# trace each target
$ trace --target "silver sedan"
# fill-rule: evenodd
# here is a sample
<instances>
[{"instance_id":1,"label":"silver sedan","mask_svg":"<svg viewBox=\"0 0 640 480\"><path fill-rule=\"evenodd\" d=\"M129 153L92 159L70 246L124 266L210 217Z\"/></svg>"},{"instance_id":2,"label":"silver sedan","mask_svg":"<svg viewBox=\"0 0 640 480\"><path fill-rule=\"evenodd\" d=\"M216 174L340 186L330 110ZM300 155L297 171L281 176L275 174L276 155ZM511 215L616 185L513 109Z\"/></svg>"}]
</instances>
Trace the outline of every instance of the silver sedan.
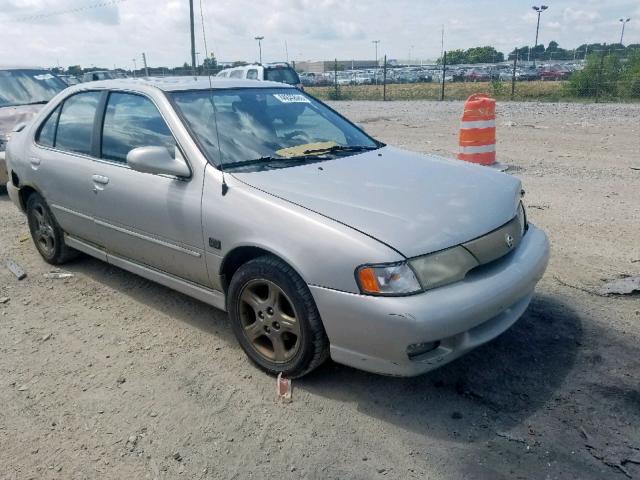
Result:
<instances>
[{"instance_id":1,"label":"silver sedan","mask_svg":"<svg viewBox=\"0 0 640 480\"><path fill-rule=\"evenodd\" d=\"M9 194L16 205L26 213L34 244L46 262L58 265L83 252L228 311L232 331L251 360L268 372L297 377L310 372L330 356L334 361L377 373L406 376L427 372L500 335L524 313L547 264L550 249L545 234L527 222L517 178L460 161L402 151L377 141L323 103L294 88L278 83L221 79L170 78L92 82L69 88L53 99L30 124L14 134L8 146Z\"/></svg>"}]
</instances>

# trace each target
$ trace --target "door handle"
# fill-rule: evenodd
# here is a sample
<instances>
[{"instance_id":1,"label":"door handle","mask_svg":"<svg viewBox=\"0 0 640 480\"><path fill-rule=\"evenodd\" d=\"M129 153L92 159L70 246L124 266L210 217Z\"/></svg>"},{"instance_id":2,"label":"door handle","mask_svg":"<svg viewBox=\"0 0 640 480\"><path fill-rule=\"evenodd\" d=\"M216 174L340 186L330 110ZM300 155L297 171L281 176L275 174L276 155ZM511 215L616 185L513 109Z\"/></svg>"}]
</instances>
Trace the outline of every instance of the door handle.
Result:
<instances>
[{"instance_id":1,"label":"door handle","mask_svg":"<svg viewBox=\"0 0 640 480\"><path fill-rule=\"evenodd\" d=\"M103 185L107 185L109 182L109 178L105 176L99 175L92 175L92 180L96 183Z\"/></svg>"},{"instance_id":2,"label":"door handle","mask_svg":"<svg viewBox=\"0 0 640 480\"><path fill-rule=\"evenodd\" d=\"M41 159L36 157L31 157L30 159L30 163L32 167L32 169L37 170L41 163Z\"/></svg>"}]
</instances>

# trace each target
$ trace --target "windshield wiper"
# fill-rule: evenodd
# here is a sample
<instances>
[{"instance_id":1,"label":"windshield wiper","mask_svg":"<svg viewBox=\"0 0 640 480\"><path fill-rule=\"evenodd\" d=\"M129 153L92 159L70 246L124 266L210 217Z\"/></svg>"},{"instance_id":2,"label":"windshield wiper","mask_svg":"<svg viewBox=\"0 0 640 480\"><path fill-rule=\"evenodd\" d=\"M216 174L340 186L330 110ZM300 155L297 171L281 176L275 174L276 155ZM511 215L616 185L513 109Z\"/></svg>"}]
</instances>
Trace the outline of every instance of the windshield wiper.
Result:
<instances>
[{"instance_id":1,"label":"windshield wiper","mask_svg":"<svg viewBox=\"0 0 640 480\"><path fill-rule=\"evenodd\" d=\"M375 150L381 147L376 146L363 146L359 145L353 146L349 146L336 145L329 147L325 148L305 150L304 154L328 153L341 152L358 152Z\"/></svg>"},{"instance_id":2,"label":"windshield wiper","mask_svg":"<svg viewBox=\"0 0 640 480\"><path fill-rule=\"evenodd\" d=\"M268 167L285 163L301 163L322 161L328 159L323 155L316 155L312 156L304 155L299 156L283 157L263 156L255 159L232 162L224 164L224 169L230 169L255 165L264 165Z\"/></svg>"},{"instance_id":3,"label":"windshield wiper","mask_svg":"<svg viewBox=\"0 0 640 480\"><path fill-rule=\"evenodd\" d=\"M25 106L30 105L47 104L48 102L48 100L42 100L40 101L36 101L24 103L16 104L12 106Z\"/></svg>"}]
</instances>

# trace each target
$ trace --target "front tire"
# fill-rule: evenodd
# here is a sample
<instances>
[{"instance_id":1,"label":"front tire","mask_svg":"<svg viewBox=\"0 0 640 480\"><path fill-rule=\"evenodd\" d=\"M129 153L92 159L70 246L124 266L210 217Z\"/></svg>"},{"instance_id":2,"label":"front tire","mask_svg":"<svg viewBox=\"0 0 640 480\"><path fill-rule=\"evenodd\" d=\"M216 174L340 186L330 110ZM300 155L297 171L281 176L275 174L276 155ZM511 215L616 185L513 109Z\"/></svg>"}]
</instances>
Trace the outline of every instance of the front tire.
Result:
<instances>
[{"instance_id":1,"label":"front tire","mask_svg":"<svg viewBox=\"0 0 640 480\"><path fill-rule=\"evenodd\" d=\"M68 261L77 256L77 252L66 246L64 239L64 232L57 223L47 204L40 194L36 193L32 193L27 200L27 206L26 210L29 228L34 243L38 251L46 262L53 265L59 265Z\"/></svg>"},{"instance_id":2,"label":"front tire","mask_svg":"<svg viewBox=\"0 0 640 480\"><path fill-rule=\"evenodd\" d=\"M329 343L313 298L307 286L300 276L289 266L278 258L271 256L263 256L252 260L241 266L232 277L228 292L227 308L233 332L244 351L257 366L271 374L281 373L290 378L301 377L316 368L329 357Z\"/></svg>"}]
</instances>

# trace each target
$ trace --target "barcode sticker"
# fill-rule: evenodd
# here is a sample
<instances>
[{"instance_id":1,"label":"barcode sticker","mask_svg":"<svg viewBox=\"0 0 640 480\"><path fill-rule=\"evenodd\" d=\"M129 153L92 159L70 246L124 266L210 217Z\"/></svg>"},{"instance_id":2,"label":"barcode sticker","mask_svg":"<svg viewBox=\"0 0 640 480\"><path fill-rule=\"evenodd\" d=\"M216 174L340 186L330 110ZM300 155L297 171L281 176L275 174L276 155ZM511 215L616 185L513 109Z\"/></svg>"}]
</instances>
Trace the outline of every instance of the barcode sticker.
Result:
<instances>
[{"instance_id":1,"label":"barcode sticker","mask_svg":"<svg viewBox=\"0 0 640 480\"><path fill-rule=\"evenodd\" d=\"M283 103L310 103L308 98L301 94L274 94L274 97Z\"/></svg>"}]
</instances>

